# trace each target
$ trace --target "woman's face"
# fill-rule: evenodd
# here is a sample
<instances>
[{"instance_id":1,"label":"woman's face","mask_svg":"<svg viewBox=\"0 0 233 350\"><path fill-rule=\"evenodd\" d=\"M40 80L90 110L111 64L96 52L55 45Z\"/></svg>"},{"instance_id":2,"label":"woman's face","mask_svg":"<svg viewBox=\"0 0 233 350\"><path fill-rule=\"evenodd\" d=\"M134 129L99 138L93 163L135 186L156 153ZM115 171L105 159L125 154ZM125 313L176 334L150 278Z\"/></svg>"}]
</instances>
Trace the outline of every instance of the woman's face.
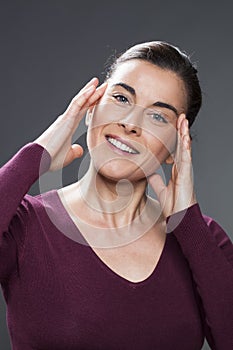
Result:
<instances>
[{"instance_id":1,"label":"woman's face","mask_svg":"<svg viewBox=\"0 0 233 350\"><path fill-rule=\"evenodd\" d=\"M135 59L120 64L108 81L108 86L99 103L94 108L91 115L87 116L88 131L87 141L93 164L100 174L112 180L119 180L124 178L135 181L141 180L155 172L163 162L171 160L171 155L175 151L177 135L177 119L179 115L187 110L187 99L184 84L180 78L173 72L165 70L145 61Z\"/></svg>"}]
</instances>

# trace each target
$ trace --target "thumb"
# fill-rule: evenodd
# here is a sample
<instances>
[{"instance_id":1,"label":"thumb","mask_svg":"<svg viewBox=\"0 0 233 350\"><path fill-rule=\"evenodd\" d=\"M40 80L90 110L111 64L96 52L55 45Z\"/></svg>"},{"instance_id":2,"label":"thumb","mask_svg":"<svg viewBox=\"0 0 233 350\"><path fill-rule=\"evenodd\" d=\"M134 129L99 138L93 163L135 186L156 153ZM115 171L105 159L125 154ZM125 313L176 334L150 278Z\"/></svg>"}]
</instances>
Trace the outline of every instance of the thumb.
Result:
<instances>
[{"instance_id":1,"label":"thumb","mask_svg":"<svg viewBox=\"0 0 233 350\"><path fill-rule=\"evenodd\" d=\"M64 163L63 167L64 166L66 166L72 162L77 158L80 158L83 154L84 151L83 150L82 146L81 146L77 144L73 144L66 155Z\"/></svg>"},{"instance_id":2,"label":"thumb","mask_svg":"<svg viewBox=\"0 0 233 350\"><path fill-rule=\"evenodd\" d=\"M161 206L163 207L165 202L166 196L166 192L167 188L162 178L159 174L154 174L149 177L148 181L155 193L159 201Z\"/></svg>"}]
</instances>

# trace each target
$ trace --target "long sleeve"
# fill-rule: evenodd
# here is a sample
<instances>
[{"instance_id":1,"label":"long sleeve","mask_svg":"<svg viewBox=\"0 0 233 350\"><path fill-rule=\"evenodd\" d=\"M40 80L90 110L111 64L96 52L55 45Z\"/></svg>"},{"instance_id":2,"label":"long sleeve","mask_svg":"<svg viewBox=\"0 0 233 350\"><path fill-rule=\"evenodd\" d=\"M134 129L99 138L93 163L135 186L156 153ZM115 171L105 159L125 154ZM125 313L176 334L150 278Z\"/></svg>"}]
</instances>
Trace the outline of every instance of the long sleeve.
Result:
<instances>
[{"instance_id":1,"label":"long sleeve","mask_svg":"<svg viewBox=\"0 0 233 350\"><path fill-rule=\"evenodd\" d=\"M202 215L199 205L196 204L186 210L172 215L168 220L168 230L172 230L181 247L183 253L189 264L202 306L202 314L204 321L204 326L208 343L213 350L233 350L233 245L230 239L221 227L212 219L206 216Z\"/></svg>"},{"instance_id":2,"label":"long sleeve","mask_svg":"<svg viewBox=\"0 0 233 350\"><path fill-rule=\"evenodd\" d=\"M1 213L0 228L0 282L8 276L16 266L20 253L23 249L26 229L25 224L25 219L22 215L23 209L20 213L17 213L17 209L31 186L39 177L42 174L49 169L51 159L47 151L40 145L33 143L29 143L19 150L13 158L8 161L0 170L0 209ZM11 224L13 217L14 219L14 228Z\"/></svg>"}]
</instances>

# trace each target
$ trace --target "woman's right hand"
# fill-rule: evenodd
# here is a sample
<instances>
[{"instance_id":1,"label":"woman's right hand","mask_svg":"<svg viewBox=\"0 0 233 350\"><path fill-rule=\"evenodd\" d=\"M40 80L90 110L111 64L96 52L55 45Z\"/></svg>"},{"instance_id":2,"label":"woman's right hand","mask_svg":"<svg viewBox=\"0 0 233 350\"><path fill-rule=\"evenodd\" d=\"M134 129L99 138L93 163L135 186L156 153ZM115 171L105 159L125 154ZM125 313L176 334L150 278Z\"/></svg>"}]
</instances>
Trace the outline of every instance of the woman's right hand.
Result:
<instances>
[{"instance_id":1,"label":"woman's right hand","mask_svg":"<svg viewBox=\"0 0 233 350\"><path fill-rule=\"evenodd\" d=\"M72 138L81 120L89 108L97 103L97 102L104 94L107 84L105 83L98 87L99 82L97 78L94 78L88 82L72 100L65 112L57 118L43 134L37 138L34 142L45 148L51 156L51 161L50 170L57 170L62 168L72 162L73 160L82 156L83 150L81 146L76 144L72 144Z\"/></svg>"}]
</instances>

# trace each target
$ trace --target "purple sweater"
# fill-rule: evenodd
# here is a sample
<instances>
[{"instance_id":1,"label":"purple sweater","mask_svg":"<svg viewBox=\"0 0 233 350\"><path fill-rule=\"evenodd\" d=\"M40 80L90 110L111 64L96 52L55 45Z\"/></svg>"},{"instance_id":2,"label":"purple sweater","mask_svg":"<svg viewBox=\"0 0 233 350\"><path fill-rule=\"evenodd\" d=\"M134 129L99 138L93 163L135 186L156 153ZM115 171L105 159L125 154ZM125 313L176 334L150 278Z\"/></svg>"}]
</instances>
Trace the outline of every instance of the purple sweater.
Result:
<instances>
[{"instance_id":1,"label":"purple sweater","mask_svg":"<svg viewBox=\"0 0 233 350\"><path fill-rule=\"evenodd\" d=\"M52 190L34 197L26 194L31 186L38 178L40 173L48 170L50 163L50 156L41 146L31 143L23 147L0 171L1 230L0 237L0 280L7 307L7 319L13 350L184 350L201 350L205 336L211 348L216 350L233 350L233 244L219 225L210 218L202 215L198 203L188 209L181 223L171 232L167 233L165 245L156 268L150 276L143 281L134 283L116 274L96 255L90 246L75 242L62 232L74 232L82 238L80 233L69 216L60 200L56 190ZM59 221L60 231L54 223L54 219ZM168 223L178 217L179 213L171 217Z\"/></svg>"}]
</instances>

